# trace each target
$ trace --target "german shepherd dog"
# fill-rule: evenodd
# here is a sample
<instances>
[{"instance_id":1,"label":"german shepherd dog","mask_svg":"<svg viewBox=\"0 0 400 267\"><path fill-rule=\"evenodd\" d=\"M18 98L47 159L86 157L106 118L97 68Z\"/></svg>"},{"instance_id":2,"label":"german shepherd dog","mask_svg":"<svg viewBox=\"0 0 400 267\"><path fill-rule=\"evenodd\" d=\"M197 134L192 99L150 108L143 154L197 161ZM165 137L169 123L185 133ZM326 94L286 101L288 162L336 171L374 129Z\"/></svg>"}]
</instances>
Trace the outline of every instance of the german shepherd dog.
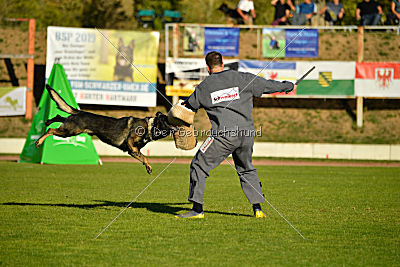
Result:
<instances>
[{"instance_id":1,"label":"german shepherd dog","mask_svg":"<svg viewBox=\"0 0 400 267\"><path fill-rule=\"evenodd\" d=\"M67 118L58 115L44 123L48 126L54 122L61 122L62 124L56 129L51 128L36 141L36 147L39 147L47 137L54 135L62 137L68 137L77 135L83 133L87 133L90 135L95 135L103 142L118 148L140 161L145 165L147 171L150 175L152 170L147 158L139 150L151 141L160 139L166 137L178 129L168 123L168 117L160 112L157 112L155 117L147 117L143 119L133 117L113 118L79 110L74 108L67 104L55 90L48 85L46 86L51 98L55 101L59 109L70 114Z\"/></svg>"},{"instance_id":2,"label":"german shepherd dog","mask_svg":"<svg viewBox=\"0 0 400 267\"><path fill-rule=\"evenodd\" d=\"M134 40L132 40L126 47L122 38L119 39L118 47L118 51L116 54L116 63L114 69L114 73L113 77L114 81L120 81L133 82L133 69L131 65L133 61L134 55Z\"/></svg>"}]
</instances>

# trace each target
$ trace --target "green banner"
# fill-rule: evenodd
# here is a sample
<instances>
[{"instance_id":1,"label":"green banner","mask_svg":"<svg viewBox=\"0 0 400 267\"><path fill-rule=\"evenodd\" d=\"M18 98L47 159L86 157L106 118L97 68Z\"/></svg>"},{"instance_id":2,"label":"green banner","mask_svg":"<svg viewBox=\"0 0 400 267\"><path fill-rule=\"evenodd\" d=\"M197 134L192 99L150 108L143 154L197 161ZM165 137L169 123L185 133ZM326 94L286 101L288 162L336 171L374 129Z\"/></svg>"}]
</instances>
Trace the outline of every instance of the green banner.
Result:
<instances>
[{"instance_id":1,"label":"green banner","mask_svg":"<svg viewBox=\"0 0 400 267\"><path fill-rule=\"evenodd\" d=\"M64 138L53 136L48 137L40 147L36 148L35 144L36 140L50 128L57 128L61 123L57 122L52 124L47 128L44 123L48 120L58 115L65 117L70 115L58 109L56 104L50 97L46 89L43 94L39 103L39 109L34 118L29 132L22 152L20 156L20 162L58 164L99 164L100 160L94 147L91 137L87 134L82 134L75 136ZM49 77L48 84L55 89L64 100L72 107L79 108L74 97L63 67L59 64L55 64Z\"/></svg>"},{"instance_id":2,"label":"green banner","mask_svg":"<svg viewBox=\"0 0 400 267\"><path fill-rule=\"evenodd\" d=\"M354 80L333 80L331 79L327 81L323 80L324 81L315 80L303 80L297 87L297 95L330 95L347 96L345 95L354 96Z\"/></svg>"}]
</instances>

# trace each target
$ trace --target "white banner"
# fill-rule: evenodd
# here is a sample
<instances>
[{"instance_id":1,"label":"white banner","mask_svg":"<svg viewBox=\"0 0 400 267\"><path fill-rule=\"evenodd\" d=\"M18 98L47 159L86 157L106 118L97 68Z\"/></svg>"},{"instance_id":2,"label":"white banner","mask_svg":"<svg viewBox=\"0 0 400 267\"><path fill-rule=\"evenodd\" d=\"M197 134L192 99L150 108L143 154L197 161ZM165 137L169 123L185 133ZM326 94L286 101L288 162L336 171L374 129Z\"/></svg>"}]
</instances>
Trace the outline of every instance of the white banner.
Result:
<instances>
[{"instance_id":1,"label":"white banner","mask_svg":"<svg viewBox=\"0 0 400 267\"><path fill-rule=\"evenodd\" d=\"M145 32L89 29L58 27L48 27L47 38L46 80L49 78L53 64L58 61L64 68L78 103L110 105L141 106L147 107L156 105L157 60L159 40L159 32Z\"/></svg>"},{"instance_id":2,"label":"white banner","mask_svg":"<svg viewBox=\"0 0 400 267\"><path fill-rule=\"evenodd\" d=\"M355 94L356 96L371 97L400 97L400 63L388 62L364 62L362 63L357 63L356 66Z\"/></svg>"},{"instance_id":3,"label":"white banner","mask_svg":"<svg viewBox=\"0 0 400 267\"><path fill-rule=\"evenodd\" d=\"M12 116L25 115L26 105L26 87L2 87L4 88L0 88L0 116Z\"/></svg>"},{"instance_id":4,"label":"white banner","mask_svg":"<svg viewBox=\"0 0 400 267\"><path fill-rule=\"evenodd\" d=\"M167 58L166 63L166 67L165 71L167 84L166 87L166 95L171 96L189 96L194 90L197 85L207 77L209 76L204 58ZM224 61L225 69L233 69L237 70L238 60L234 59L228 59Z\"/></svg>"},{"instance_id":5,"label":"white banner","mask_svg":"<svg viewBox=\"0 0 400 267\"><path fill-rule=\"evenodd\" d=\"M295 82L297 77L297 73L296 62L273 62L269 61L249 60L239 60L239 71L244 72L248 72L262 77L266 79L270 79L274 80L283 81L285 80Z\"/></svg>"}]
</instances>

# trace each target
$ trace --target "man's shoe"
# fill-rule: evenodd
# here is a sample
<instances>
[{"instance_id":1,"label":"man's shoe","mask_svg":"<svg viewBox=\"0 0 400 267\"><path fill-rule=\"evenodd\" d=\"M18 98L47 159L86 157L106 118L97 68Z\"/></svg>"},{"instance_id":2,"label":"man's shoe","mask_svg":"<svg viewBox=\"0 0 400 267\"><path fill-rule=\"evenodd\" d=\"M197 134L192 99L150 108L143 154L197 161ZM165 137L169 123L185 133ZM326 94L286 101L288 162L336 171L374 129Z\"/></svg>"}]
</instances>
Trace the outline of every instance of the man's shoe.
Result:
<instances>
[{"instance_id":1,"label":"man's shoe","mask_svg":"<svg viewBox=\"0 0 400 267\"><path fill-rule=\"evenodd\" d=\"M255 211L254 209L254 214L256 218L265 218L267 217L265 213L260 209L256 209Z\"/></svg>"},{"instance_id":2,"label":"man's shoe","mask_svg":"<svg viewBox=\"0 0 400 267\"><path fill-rule=\"evenodd\" d=\"M193 210L191 210L183 214L179 215L175 215L175 218L204 218L204 212L199 213Z\"/></svg>"}]
</instances>

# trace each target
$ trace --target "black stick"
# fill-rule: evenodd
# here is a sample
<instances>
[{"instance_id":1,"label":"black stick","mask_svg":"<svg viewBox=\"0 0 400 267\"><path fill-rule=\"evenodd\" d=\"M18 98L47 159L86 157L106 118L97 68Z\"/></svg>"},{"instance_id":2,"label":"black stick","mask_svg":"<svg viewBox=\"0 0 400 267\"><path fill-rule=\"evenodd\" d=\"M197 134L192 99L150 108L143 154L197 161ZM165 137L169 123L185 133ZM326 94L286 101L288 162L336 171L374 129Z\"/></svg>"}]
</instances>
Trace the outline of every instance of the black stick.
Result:
<instances>
[{"instance_id":1,"label":"black stick","mask_svg":"<svg viewBox=\"0 0 400 267\"><path fill-rule=\"evenodd\" d=\"M308 72L304 74L300 79L296 81L295 85L297 85L307 76L311 73L311 70L312 72L315 68L315 66L314 66L308 71L306 71Z\"/></svg>"}]
</instances>

